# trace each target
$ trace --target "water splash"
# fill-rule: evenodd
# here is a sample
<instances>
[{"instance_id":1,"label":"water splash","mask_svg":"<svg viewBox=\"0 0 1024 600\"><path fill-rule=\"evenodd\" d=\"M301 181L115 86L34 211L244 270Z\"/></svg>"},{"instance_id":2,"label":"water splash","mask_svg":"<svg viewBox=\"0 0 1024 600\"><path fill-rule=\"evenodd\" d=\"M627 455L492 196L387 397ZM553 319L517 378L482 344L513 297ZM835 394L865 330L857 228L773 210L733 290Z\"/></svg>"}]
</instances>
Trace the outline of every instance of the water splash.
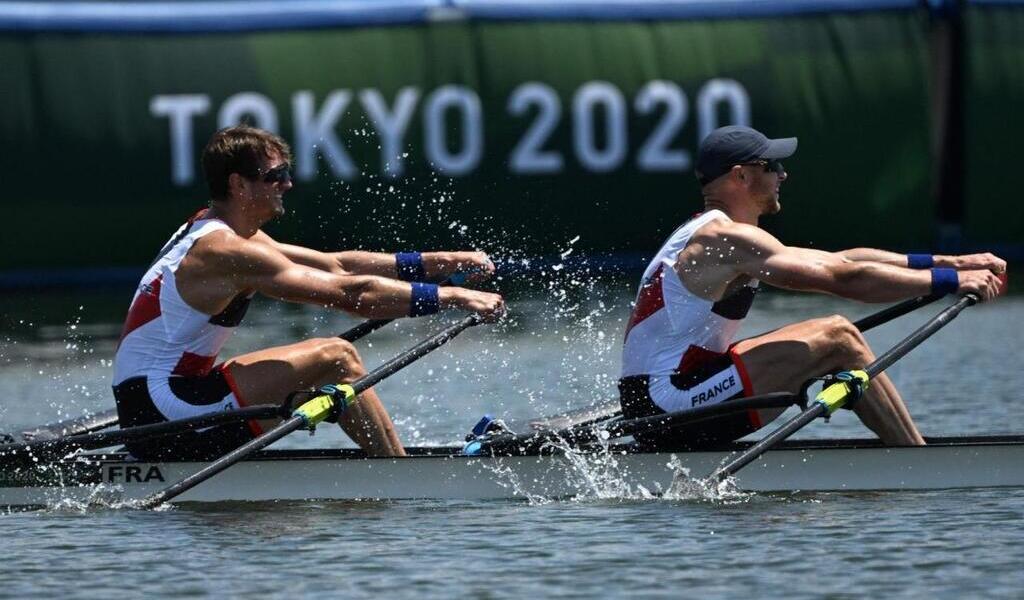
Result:
<instances>
[{"instance_id":1,"label":"water splash","mask_svg":"<svg viewBox=\"0 0 1024 600\"><path fill-rule=\"evenodd\" d=\"M709 477L700 478L692 476L690 470L684 466L679 458L674 453L666 466L675 472L673 481L668 490L663 494L663 498L668 500L703 501L726 504L733 504L746 502L755 495L750 492L743 492L738 488L736 479L731 476L719 481Z\"/></svg>"},{"instance_id":2,"label":"water splash","mask_svg":"<svg viewBox=\"0 0 1024 600\"><path fill-rule=\"evenodd\" d=\"M584 450L572 447L562 442L554 442L545 446L543 450L555 452L547 475L562 478L558 495L540 491L513 468L512 464L500 458L483 461L483 467L492 473L499 485L528 500L531 505L548 504L560 498L574 502L609 501L693 501L727 505L747 502L755 496L737 489L735 478L728 478L720 482L692 477L690 471L674 453L663 466L673 480L666 490L658 481L649 487L640 482L641 477L630 472L625 451L602 440L597 447ZM560 493L565 489L573 490L569 496Z\"/></svg>"},{"instance_id":3,"label":"water splash","mask_svg":"<svg viewBox=\"0 0 1024 600\"><path fill-rule=\"evenodd\" d=\"M516 496L525 499L529 505L534 506L549 504L555 502L556 498L533 492L531 487L522 478L518 472L502 458L483 461L482 465L484 469L489 471L495 476L494 481L501 487L509 490Z\"/></svg>"}]
</instances>

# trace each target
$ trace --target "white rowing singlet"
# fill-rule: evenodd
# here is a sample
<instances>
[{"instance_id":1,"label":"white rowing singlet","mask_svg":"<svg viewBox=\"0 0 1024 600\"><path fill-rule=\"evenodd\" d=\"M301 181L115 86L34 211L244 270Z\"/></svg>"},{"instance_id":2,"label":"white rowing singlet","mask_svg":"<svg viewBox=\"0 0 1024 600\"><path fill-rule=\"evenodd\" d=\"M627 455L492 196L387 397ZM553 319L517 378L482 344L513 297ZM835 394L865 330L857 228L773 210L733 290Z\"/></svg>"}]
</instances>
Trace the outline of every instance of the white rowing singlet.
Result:
<instances>
[{"instance_id":1,"label":"white rowing singlet","mask_svg":"<svg viewBox=\"0 0 1024 600\"><path fill-rule=\"evenodd\" d=\"M683 357L692 346L715 353L726 353L752 303L759 281L753 280L738 291L715 303L694 295L683 285L674 268L677 257L697 230L714 220L730 218L723 212L716 209L699 214L679 227L663 245L646 269L626 331L622 364L622 377L645 375L655 378L668 377L684 370Z\"/></svg>"},{"instance_id":2,"label":"white rowing singlet","mask_svg":"<svg viewBox=\"0 0 1024 600\"><path fill-rule=\"evenodd\" d=\"M114 387L132 377L146 377L152 382L164 382L171 376L196 377L208 374L224 344L241 321L252 295L239 295L218 315L210 316L194 309L183 300L176 288L175 273L189 250L198 239L212 232L230 228L225 222L215 219L189 220L180 228L162 250L160 255L143 277L129 309L115 358L113 382Z\"/></svg>"}]
</instances>

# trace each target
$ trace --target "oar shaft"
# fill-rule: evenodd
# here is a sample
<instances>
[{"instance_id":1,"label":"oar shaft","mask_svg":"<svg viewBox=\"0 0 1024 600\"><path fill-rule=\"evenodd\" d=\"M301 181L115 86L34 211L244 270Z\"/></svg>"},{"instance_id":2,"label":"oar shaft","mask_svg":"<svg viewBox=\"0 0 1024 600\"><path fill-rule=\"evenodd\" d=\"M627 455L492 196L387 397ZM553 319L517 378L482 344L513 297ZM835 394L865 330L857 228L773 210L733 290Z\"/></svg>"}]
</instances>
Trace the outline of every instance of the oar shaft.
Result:
<instances>
[{"instance_id":1,"label":"oar shaft","mask_svg":"<svg viewBox=\"0 0 1024 600\"><path fill-rule=\"evenodd\" d=\"M560 430L543 430L525 434L500 434L478 441L478 446L469 443L464 451L468 454L528 454L548 443L559 442L575 446L581 446L597 442L600 438L613 439L647 431L676 427L724 415L740 413L748 410L786 407L799 402L801 397L783 392L734 400L689 410L612 422L603 427L599 424L587 423Z\"/></svg>"},{"instance_id":2,"label":"oar shaft","mask_svg":"<svg viewBox=\"0 0 1024 600\"><path fill-rule=\"evenodd\" d=\"M391 323L395 319L373 319L362 322L337 336L347 341L353 342Z\"/></svg>"},{"instance_id":3,"label":"oar shaft","mask_svg":"<svg viewBox=\"0 0 1024 600\"><path fill-rule=\"evenodd\" d=\"M69 419L41 426L12 435L0 434L0 438L5 438L27 442L56 439L65 436L85 434L115 426L118 424L118 415L116 410L112 409L91 415Z\"/></svg>"},{"instance_id":4,"label":"oar shaft","mask_svg":"<svg viewBox=\"0 0 1024 600\"><path fill-rule=\"evenodd\" d=\"M942 297L941 295L928 295L909 299L870 315L863 317L852 324L861 332L865 332L931 303Z\"/></svg>"},{"instance_id":5,"label":"oar shaft","mask_svg":"<svg viewBox=\"0 0 1024 600\"><path fill-rule=\"evenodd\" d=\"M198 471L163 490L141 500L139 506L143 508L153 508L185 492L249 456L254 453L304 426L306 421L301 416L293 416L259 437L252 440L225 455Z\"/></svg>"},{"instance_id":6,"label":"oar shaft","mask_svg":"<svg viewBox=\"0 0 1024 600\"><path fill-rule=\"evenodd\" d=\"M872 378L882 372L951 321L965 308L978 302L979 298L972 294L967 294L945 309L924 325L879 357L870 365L863 370Z\"/></svg>"},{"instance_id":7,"label":"oar shaft","mask_svg":"<svg viewBox=\"0 0 1024 600\"><path fill-rule=\"evenodd\" d=\"M246 420L277 418L281 416L281 407L264 405L241 408L237 410L217 412L178 420L138 426L125 429L70 436L55 439L0 445L0 458L10 458L21 455L39 457L48 455L59 454L78 449L86 450L102 448L137 440L161 437L198 429Z\"/></svg>"},{"instance_id":8,"label":"oar shaft","mask_svg":"<svg viewBox=\"0 0 1024 600\"><path fill-rule=\"evenodd\" d=\"M481 322L479 315L473 314L464 318L452 326L427 339L400 355L386 362L370 373L350 384L357 394L366 390L425 355L448 342L464 330Z\"/></svg>"},{"instance_id":9,"label":"oar shaft","mask_svg":"<svg viewBox=\"0 0 1024 600\"><path fill-rule=\"evenodd\" d=\"M824 416L827 410L823 405L816 403L788 421L770 434L766 436L728 463L720 468L712 475L713 479L720 481L730 476L759 457L777 444L783 441L803 427L820 416Z\"/></svg>"},{"instance_id":10,"label":"oar shaft","mask_svg":"<svg viewBox=\"0 0 1024 600\"><path fill-rule=\"evenodd\" d=\"M606 429L612 438L655 430L676 427L717 417L751 410L789 407L800 402L802 397L786 392L779 392L752 397L726 401L717 404L688 410L621 421L612 424Z\"/></svg>"}]
</instances>

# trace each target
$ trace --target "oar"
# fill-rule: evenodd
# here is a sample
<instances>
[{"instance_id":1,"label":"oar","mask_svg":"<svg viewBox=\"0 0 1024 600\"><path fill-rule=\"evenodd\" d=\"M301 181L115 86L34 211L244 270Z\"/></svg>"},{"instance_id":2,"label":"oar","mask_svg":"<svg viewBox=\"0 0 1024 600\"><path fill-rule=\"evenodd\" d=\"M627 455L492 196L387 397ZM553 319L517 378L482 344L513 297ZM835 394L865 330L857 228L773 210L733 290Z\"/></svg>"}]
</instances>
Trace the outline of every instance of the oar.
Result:
<instances>
[{"instance_id":1,"label":"oar","mask_svg":"<svg viewBox=\"0 0 1024 600\"><path fill-rule=\"evenodd\" d=\"M294 431L304 428L312 430L319 423L356 402L359 394L449 341L464 330L481 322L480 317L474 314L463 319L384 364L349 385L326 386L321 390L323 394L313 398L296 409L291 417L259 437L228 453L200 470L163 490L140 500L139 507L152 508L172 499Z\"/></svg>"},{"instance_id":2,"label":"oar","mask_svg":"<svg viewBox=\"0 0 1024 600\"><path fill-rule=\"evenodd\" d=\"M74 418L41 426L12 435L0 433L0 449L6 449L8 444L30 443L86 434L114 427L120 423L116 408L87 416ZM337 336L349 342L354 342L394 321L396 319L370 319L354 326ZM94 446L94 448L100 448L105 446ZM112 442L110 445L122 442ZM451 282L446 280L445 284Z\"/></svg>"},{"instance_id":3,"label":"oar","mask_svg":"<svg viewBox=\"0 0 1024 600\"><path fill-rule=\"evenodd\" d=\"M0 434L0 448L9 443L28 442L57 439L65 436L80 435L109 428L118 425L118 415L116 410L109 410L93 414L60 421L40 426L14 434Z\"/></svg>"},{"instance_id":4,"label":"oar","mask_svg":"<svg viewBox=\"0 0 1024 600\"><path fill-rule=\"evenodd\" d=\"M282 406L260 405L233 410L209 413L198 416L110 431L106 431L19 443L0 444L0 460L30 457L37 460L77 450L99 449L137 440L156 438L193 430L246 420L255 420L287 417L289 413Z\"/></svg>"},{"instance_id":5,"label":"oar","mask_svg":"<svg viewBox=\"0 0 1024 600\"><path fill-rule=\"evenodd\" d=\"M978 302L979 298L973 294L966 294L862 370L847 371L839 374L839 381L824 388L809 407L768 435L712 474L710 478L720 481L732 475L793 434L818 417L830 415L847 404L851 397L857 398L870 381L954 319L964 309Z\"/></svg>"},{"instance_id":6,"label":"oar","mask_svg":"<svg viewBox=\"0 0 1024 600\"><path fill-rule=\"evenodd\" d=\"M932 294L909 299L887 308L867 316L866 316L852 324L861 332L866 332L873 328L886 323L894 319L920 308L930 304L944 296L942 295Z\"/></svg>"},{"instance_id":7,"label":"oar","mask_svg":"<svg viewBox=\"0 0 1024 600\"><path fill-rule=\"evenodd\" d=\"M622 413L619 399L616 399L551 416L534 419L528 422L531 428L538 431L551 430L562 430L579 425L586 425L617 416ZM942 295L928 295L909 299L857 320L853 324L859 331L865 332L931 303L938 299Z\"/></svg>"},{"instance_id":8,"label":"oar","mask_svg":"<svg viewBox=\"0 0 1024 600\"><path fill-rule=\"evenodd\" d=\"M803 397L787 392L780 392L733 400L683 411L623 420L610 420L596 427L593 423L585 423L560 430L543 430L525 434L516 434L509 432L489 434L469 442L463 449L463 455L533 455L546 444L562 443L577 447L595 443L602 439L615 439L642 432L676 427L717 417L757 409L782 408L803 403Z\"/></svg>"}]
</instances>

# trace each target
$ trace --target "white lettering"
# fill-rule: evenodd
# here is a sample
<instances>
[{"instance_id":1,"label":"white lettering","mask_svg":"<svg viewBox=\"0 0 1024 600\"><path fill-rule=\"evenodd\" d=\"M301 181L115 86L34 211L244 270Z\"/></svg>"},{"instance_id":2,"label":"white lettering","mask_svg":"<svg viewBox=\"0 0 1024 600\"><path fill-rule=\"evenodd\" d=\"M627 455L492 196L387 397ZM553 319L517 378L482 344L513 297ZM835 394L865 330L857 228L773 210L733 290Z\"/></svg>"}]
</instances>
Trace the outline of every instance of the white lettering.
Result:
<instances>
[{"instance_id":1,"label":"white lettering","mask_svg":"<svg viewBox=\"0 0 1024 600\"><path fill-rule=\"evenodd\" d=\"M448 85L437 89L428 96L425 102L425 142L428 161L442 173L455 176L467 174L477 167L483 154L483 120L480 100L475 91L464 86ZM455 110L460 114L462 139L459 152L450 152L447 144L448 132L446 113L450 110Z\"/></svg>"},{"instance_id":2,"label":"white lettering","mask_svg":"<svg viewBox=\"0 0 1024 600\"><path fill-rule=\"evenodd\" d=\"M485 117L501 115L484 115L479 94L465 85L446 85L430 91L413 85L399 88L392 100L377 88L333 90L318 99L312 90L297 90L290 99L297 180L314 181L326 162L325 175L352 182L361 176L345 140L352 127L345 118L355 95L379 141L380 173L390 179L402 177L409 169L410 127L422 103L423 148L414 150L435 170L450 177L474 173L485 157ZM573 150L580 166L588 172L607 172L622 168L630 156L630 123L640 123L644 138L636 149L635 167L638 172L684 172L692 166L692 149L679 141L692 112L696 110L698 143L720 124L751 124L751 100L741 82L717 77L702 85L691 108L687 93L676 83L665 80L647 81L629 104L617 86L607 81L584 81L572 96L570 124ZM285 114L268 95L254 90L232 94L221 104L212 108L210 97L202 93L152 96L149 109L153 116L168 119L172 183L178 186L192 185L197 180L195 127L200 118L215 109L218 129L245 122L278 134ZM553 86L539 81L527 81L514 88L507 99L506 115L525 122L525 129L506 159L510 173L519 175L559 173L565 169L565 151L553 144L563 120L562 98ZM358 165L369 160L360 153ZM359 144L360 152L367 152L365 144Z\"/></svg>"},{"instance_id":3,"label":"white lettering","mask_svg":"<svg viewBox=\"0 0 1024 600\"><path fill-rule=\"evenodd\" d=\"M394 110L390 112L382 94L376 89L362 90L359 95L362 104L374 126L381 140L381 162L385 175L390 178L397 178L404 173L404 163L402 153L405 136L420 94L418 89L410 86L401 89L396 97Z\"/></svg>"},{"instance_id":4,"label":"white lettering","mask_svg":"<svg viewBox=\"0 0 1024 600\"><path fill-rule=\"evenodd\" d=\"M295 130L294 152L295 156L297 178L304 181L314 180L317 172L317 154L323 157L336 178L348 180L356 179L358 172L335 133L335 128L351 99L352 95L349 90L336 90L329 93L319 112L315 112L314 94L310 91L301 91L294 94L292 99Z\"/></svg>"},{"instance_id":5,"label":"white lettering","mask_svg":"<svg viewBox=\"0 0 1024 600\"><path fill-rule=\"evenodd\" d=\"M274 133L278 133L278 117L276 109L271 100L262 94L251 92L244 92L230 96L222 105L218 113L218 128L230 127L244 122L244 117L249 116L253 117L252 125Z\"/></svg>"},{"instance_id":6,"label":"white lettering","mask_svg":"<svg viewBox=\"0 0 1024 600\"><path fill-rule=\"evenodd\" d=\"M192 120L194 116L206 114L210 107L209 96L200 94L187 94L185 95L159 95L152 98L150 104L150 114L159 117L168 117L170 130L172 182L176 185L183 186L191 184L196 176L193 161L193 135Z\"/></svg>"},{"instance_id":7,"label":"white lettering","mask_svg":"<svg viewBox=\"0 0 1024 600\"><path fill-rule=\"evenodd\" d=\"M713 400L718 396L736 386L737 383L734 375L730 373L727 377L717 382L707 381L702 384L699 392L694 393L690 397L691 406L696 406Z\"/></svg>"},{"instance_id":8,"label":"white lettering","mask_svg":"<svg viewBox=\"0 0 1024 600\"><path fill-rule=\"evenodd\" d=\"M626 156L627 150L626 102L620 91L610 83L602 81L587 82L577 90L573 100L573 140L577 157L582 165L589 170L596 172L608 172L620 166ZM597 147L597 136L594 124L595 110L599 105L604 107L604 127L606 141L604 149Z\"/></svg>"},{"instance_id":9,"label":"white lettering","mask_svg":"<svg viewBox=\"0 0 1024 600\"><path fill-rule=\"evenodd\" d=\"M513 172L530 174L559 172L563 167L563 157L559 152L551 150L544 152L543 147L557 126L561 115L561 104L557 93L552 87L542 83L530 82L518 86L509 99L508 110L512 115L522 116L533 106L537 107L538 111L535 119L513 151L510 160L510 167Z\"/></svg>"},{"instance_id":10,"label":"white lettering","mask_svg":"<svg viewBox=\"0 0 1024 600\"><path fill-rule=\"evenodd\" d=\"M659 80L650 82L642 88L635 100L635 108L640 115L651 115L659 104L663 104L666 108L663 116L639 151L636 163L640 169L650 171L684 171L690 168L690 156L687 151L680 149L671 149L670 146L686 123L688 110L688 103L686 95L678 85L672 82Z\"/></svg>"}]
</instances>

